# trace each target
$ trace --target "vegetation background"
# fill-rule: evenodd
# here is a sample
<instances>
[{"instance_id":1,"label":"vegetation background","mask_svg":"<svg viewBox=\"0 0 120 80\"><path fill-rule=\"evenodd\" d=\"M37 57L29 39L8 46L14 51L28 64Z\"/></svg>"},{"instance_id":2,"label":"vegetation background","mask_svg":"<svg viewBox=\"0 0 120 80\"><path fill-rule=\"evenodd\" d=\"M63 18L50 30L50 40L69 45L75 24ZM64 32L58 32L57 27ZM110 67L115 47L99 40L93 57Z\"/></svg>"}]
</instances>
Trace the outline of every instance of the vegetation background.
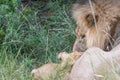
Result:
<instances>
[{"instance_id":1,"label":"vegetation background","mask_svg":"<svg viewBox=\"0 0 120 80\"><path fill-rule=\"evenodd\" d=\"M75 37L75 33L74 31L76 26L74 20L71 18L70 9L75 0L40 0L36 1L22 0L0 0L0 80L31 80L31 76L30 73L33 68L36 68L47 62L54 62L58 63L59 61L57 58L58 53L63 51L70 52L71 52Z\"/></svg>"}]
</instances>

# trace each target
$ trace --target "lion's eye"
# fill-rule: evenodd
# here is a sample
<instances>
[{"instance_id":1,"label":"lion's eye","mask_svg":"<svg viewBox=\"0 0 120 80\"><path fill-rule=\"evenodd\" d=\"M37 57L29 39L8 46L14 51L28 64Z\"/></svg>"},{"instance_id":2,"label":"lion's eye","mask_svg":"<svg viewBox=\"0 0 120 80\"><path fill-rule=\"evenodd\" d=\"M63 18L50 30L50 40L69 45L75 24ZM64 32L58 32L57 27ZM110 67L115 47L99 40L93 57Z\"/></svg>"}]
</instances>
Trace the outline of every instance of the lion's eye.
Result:
<instances>
[{"instance_id":1,"label":"lion's eye","mask_svg":"<svg viewBox=\"0 0 120 80\"><path fill-rule=\"evenodd\" d=\"M85 35L81 35L82 40L84 37L85 39Z\"/></svg>"},{"instance_id":2,"label":"lion's eye","mask_svg":"<svg viewBox=\"0 0 120 80\"><path fill-rule=\"evenodd\" d=\"M78 41L81 42L84 38L85 40L85 35L81 35L76 37L80 40Z\"/></svg>"},{"instance_id":3,"label":"lion's eye","mask_svg":"<svg viewBox=\"0 0 120 80\"><path fill-rule=\"evenodd\" d=\"M95 20L94 17L92 14L88 14L86 17L87 22L89 26L95 26L95 25L98 21L98 17L99 16L95 15Z\"/></svg>"}]
</instances>

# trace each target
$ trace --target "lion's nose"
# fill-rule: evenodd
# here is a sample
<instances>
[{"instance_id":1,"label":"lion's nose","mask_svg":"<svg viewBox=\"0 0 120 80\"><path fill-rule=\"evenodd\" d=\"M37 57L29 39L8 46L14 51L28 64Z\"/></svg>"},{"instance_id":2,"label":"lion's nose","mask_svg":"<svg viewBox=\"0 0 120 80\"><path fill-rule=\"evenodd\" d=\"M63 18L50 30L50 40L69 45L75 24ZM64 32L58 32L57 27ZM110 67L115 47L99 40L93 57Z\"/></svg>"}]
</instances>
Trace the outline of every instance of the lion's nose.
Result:
<instances>
[{"instance_id":1,"label":"lion's nose","mask_svg":"<svg viewBox=\"0 0 120 80\"><path fill-rule=\"evenodd\" d=\"M74 44L73 47L73 51L82 52L84 52L87 48L85 42L80 42L80 40L78 39L76 39Z\"/></svg>"},{"instance_id":2,"label":"lion's nose","mask_svg":"<svg viewBox=\"0 0 120 80\"><path fill-rule=\"evenodd\" d=\"M73 51L79 51L78 45L79 46L78 42L79 44L78 40L75 40L75 42L73 46Z\"/></svg>"}]
</instances>

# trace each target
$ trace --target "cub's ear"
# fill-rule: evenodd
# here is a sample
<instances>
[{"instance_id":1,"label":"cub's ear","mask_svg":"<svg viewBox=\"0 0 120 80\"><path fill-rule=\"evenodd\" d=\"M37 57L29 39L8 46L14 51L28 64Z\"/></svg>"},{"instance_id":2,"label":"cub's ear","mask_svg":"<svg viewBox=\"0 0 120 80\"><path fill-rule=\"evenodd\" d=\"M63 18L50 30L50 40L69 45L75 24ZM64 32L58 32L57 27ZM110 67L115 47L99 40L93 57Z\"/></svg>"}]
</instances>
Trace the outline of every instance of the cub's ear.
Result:
<instances>
[{"instance_id":1,"label":"cub's ear","mask_svg":"<svg viewBox=\"0 0 120 80\"><path fill-rule=\"evenodd\" d=\"M86 20L88 24L90 27L94 26L95 28L95 23L99 22L98 21L98 16L96 15L89 14L86 16Z\"/></svg>"}]
</instances>

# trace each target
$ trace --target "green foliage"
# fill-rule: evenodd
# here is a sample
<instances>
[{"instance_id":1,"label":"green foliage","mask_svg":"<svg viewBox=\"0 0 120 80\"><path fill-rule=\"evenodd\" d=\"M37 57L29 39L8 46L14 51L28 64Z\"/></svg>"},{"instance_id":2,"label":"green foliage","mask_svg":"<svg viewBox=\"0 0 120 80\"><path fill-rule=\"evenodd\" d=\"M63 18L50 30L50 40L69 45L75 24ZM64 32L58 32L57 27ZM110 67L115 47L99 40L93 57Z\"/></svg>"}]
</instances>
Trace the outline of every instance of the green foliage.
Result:
<instances>
[{"instance_id":1,"label":"green foliage","mask_svg":"<svg viewBox=\"0 0 120 80\"><path fill-rule=\"evenodd\" d=\"M62 51L66 51L69 52L72 50L72 46L74 42L75 37L74 34L74 24L70 16L69 12L70 4L66 3L62 4L57 1L52 2L50 1L46 3L41 1L33 2L32 1L31 6L23 6L24 3L22 3L18 0L1 0L0 3L0 80L29 80L31 79L30 74L31 69L35 68L35 66L39 66L47 62L58 62L57 57L58 53Z\"/></svg>"},{"instance_id":2,"label":"green foliage","mask_svg":"<svg viewBox=\"0 0 120 80\"><path fill-rule=\"evenodd\" d=\"M75 0L48 0L47 2L43 2L39 0L31 3L30 5L26 5L23 3L21 3L21 0L0 0L0 80L30 80L32 79L30 73L33 68L38 67L43 64L49 62L58 62L57 56L59 52L64 51L71 52L75 37L74 30L76 25L75 24L70 15L70 11L71 5ZM60 72L58 72L57 80L62 80L61 76L63 76L70 69L67 65L65 70L67 71L62 71L62 68ZM110 78L110 80L112 80L111 76L107 75L106 78ZM62 72L61 74L58 73Z\"/></svg>"}]
</instances>

